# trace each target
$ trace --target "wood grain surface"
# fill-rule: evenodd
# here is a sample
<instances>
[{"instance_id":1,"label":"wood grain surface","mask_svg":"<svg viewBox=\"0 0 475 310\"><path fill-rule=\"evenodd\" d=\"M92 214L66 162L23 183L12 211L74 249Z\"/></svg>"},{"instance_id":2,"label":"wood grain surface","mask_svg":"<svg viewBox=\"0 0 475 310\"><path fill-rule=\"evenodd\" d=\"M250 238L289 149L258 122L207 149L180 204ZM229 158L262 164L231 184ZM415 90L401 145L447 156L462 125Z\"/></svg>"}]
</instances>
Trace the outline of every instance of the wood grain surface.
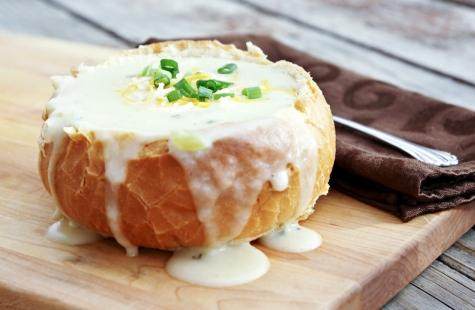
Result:
<instances>
[{"instance_id":1,"label":"wood grain surface","mask_svg":"<svg viewBox=\"0 0 475 310\"><path fill-rule=\"evenodd\" d=\"M2 30L15 31L22 31L27 28L31 34L46 36L52 36L68 40L82 40L91 43L101 44L111 46L119 46L124 44L121 41L87 23L78 23L76 19L70 13L50 5L42 1L16 0L0 1L0 25Z\"/></svg>"},{"instance_id":2,"label":"wood grain surface","mask_svg":"<svg viewBox=\"0 0 475 310\"><path fill-rule=\"evenodd\" d=\"M49 224L53 201L42 187L36 170L37 138L40 128L42 106L52 92L48 76L68 72L70 65L82 62L90 63L105 58L113 50L51 40L2 35L0 39L0 146L3 151L0 157L0 305L22 308L78 307L83 308L151 308L156 307L175 308L316 308L353 307L365 309L381 306L409 282L475 223L475 208L462 207L440 213L422 216L404 225L395 217L334 191L319 201L317 212L304 224L322 233L324 243L320 249L304 254L285 254L262 248L270 258L272 266L268 274L253 283L225 289L214 289L190 285L173 279L164 272L163 266L170 253L143 249L139 258L130 258L124 255L123 249L110 239L89 246L73 247L56 244L45 239L44 234ZM471 302L462 294L458 297L464 302ZM470 293L458 286L461 293Z\"/></svg>"},{"instance_id":3,"label":"wood grain surface","mask_svg":"<svg viewBox=\"0 0 475 310\"><path fill-rule=\"evenodd\" d=\"M240 2L255 6L271 14L281 14L286 17L293 19L308 27L316 27L336 37L362 45L368 48L382 52L389 56L425 69L438 72L475 86L475 71L468 67L467 63L475 63L475 55L472 51L475 37L475 11L466 9L446 3L427 0L401 0L397 1L387 0L374 1L368 0L364 1L292 0L281 1L277 0L241 0Z\"/></svg>"}]
</instances>

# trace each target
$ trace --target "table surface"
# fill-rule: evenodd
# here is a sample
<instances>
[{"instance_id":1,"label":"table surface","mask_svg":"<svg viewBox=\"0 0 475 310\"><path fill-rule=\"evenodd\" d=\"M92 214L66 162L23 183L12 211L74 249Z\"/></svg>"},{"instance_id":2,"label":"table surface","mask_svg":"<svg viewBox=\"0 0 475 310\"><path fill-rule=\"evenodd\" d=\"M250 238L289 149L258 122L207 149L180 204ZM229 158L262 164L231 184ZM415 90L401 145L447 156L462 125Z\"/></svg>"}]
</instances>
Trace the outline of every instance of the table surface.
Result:
<instances>
[{"instance_id":1,"label":"table surface","mask_svg":"<svg viewBox=\"0 0 475 310\"><path fill-rule=\"evenodd\" d=\"M285 42L338 65L447 102L475 110L475 8L475 0L436 1L420 0L344 0L340 1L332 0L200 0L186 1L142 0L138 1L116 0L99 1L85 0L1 0L0 5L0 31L32 34L116 47L128 47L151 36L169 38L211 35L229 33L248 33L269 34ZM470 303L475 308L475 230L471 229L466 234L396 296L385 305L385 309L457 309Z\"/></svg>"}]
</instances>

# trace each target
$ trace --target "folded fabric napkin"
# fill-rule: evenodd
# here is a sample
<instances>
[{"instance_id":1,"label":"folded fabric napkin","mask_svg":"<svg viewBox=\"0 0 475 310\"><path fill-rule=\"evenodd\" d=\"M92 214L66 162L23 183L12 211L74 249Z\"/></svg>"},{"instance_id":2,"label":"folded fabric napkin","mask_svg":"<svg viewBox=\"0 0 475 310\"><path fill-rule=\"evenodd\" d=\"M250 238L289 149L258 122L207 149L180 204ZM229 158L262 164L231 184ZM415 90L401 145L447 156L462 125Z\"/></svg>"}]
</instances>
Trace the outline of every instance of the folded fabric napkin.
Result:
<instances>
[{"instance_id":1,"label":"folded fabric napkin","mask_svg":"<svg viewBox=\"0 0 475 310\"><path fill-rule=\"evenodd\" d=\"M335 188L367 203L392 213L406 221L422 214L446 209L475 200L475 112L447 104L350 71L319 59L281 43L267 36L245 35L228 35L210 38L226 43L232 43L241 48L245 48L245 42L251 41L265 52L270 60L275 61L284 59L297 64L308 70L322 90L335 115L341 116L426 146L451 152L459 157L460 165L442 168L421 163L394 148L356 132L337 125L337 155L331 183ZM157 39L149 39L144 44L161 41Z\"/></svg>"}]
</instances>

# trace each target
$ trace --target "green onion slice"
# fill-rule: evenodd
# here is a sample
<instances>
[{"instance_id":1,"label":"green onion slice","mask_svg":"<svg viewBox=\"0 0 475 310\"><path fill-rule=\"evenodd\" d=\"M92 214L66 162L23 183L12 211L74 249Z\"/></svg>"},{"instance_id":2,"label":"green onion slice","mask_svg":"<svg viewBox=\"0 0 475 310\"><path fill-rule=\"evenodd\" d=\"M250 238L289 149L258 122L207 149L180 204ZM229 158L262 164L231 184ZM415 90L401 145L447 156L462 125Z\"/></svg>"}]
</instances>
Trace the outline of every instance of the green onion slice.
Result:
<instances>
[{"instance_id":1,"label":"green onion slice","mask_svg":"<svg viewBox=\"0 0 475 310\"><path fill-rule=\"evenodd\" d=\"M167 94L166 96L169 102L173 102L178 100L183 97L180 91L175 89Z\"/></svg>"},{"instance_id":2,"label":"green onion slice","mask_svg":"<svg viewBox=\"0 0 475 310\"><path fill-rule=\"evenodd\" d=\"M164 73L160 70L155 70L157 71L154 71L152 76L153 80L153 83L156 88L158 88L159 84L162 83L165 85L171 84L170 83L170 79L168 75Z\"/></svg>"},{"instance_id":3,"label":"green onion slice","mask_svg":"<svg viewBox=\"0 0 475 310\"><path fill-rule=\"evenodd\" d=\"M170 84L170 80L172 76L170 72L161 70L156 68L153 68L152 65L147 65L139 74L140 77L151 77L153 84L157 89L160 83L162 83L166 85Z\"/></svg>"},{"instance_id":4,"label":"green onion slice","mask_svg":"<svg viewBox=\"0 0 475 310\"><path fill-rule=\"evenodd\" d=\"M233 72L237 69L237 65L233 63L228 63L222 67L218 68L217 72L221 74L229 74Z\"/></svg>"},{"instance_id":5,"label":"green onion slice","mask_svg":"<svg viewBox=\"0 0 475 310\"><path fill-rule=\"evenodd\" d=\"M249 99L256 99L261 97L262 95L262 93L260 87L251 87L247 88L244 88L241 93Z\"/></svg>"},{"instance_id":6,"label":"green onion slice","mask_svg":"<svg viewBox=\"0 0 475 310\"><path fill-rule=\"evenodd\" d=\"M214 100L217 100L223 97L233 97L235 96L234 93L220 93L218 94L214 94L213 97Z\"/></svg>"},{"instance_id":7,"label":"green onion slice","mask_svg":"<svg viewBox=\"0 0 475 310\"><path fill-rule=\"evenodd\" d=\"M179 90L183 96L191 98L195 98L197 97L197 93L196 91L187 80L183 78L184 79L182 79L174 85L175 89Z\"/></svg>"},{"instance_id":8,"label":"green onion slice","mask_svg":"<svg viewBox=\"0 0 475 310\"><path fill-rule=\"evenodd\" d=\"M214 92L216 92L224 88L226 88L233 84L232 83L218 80L210 79L208 80L199 80L196 82L197 88L202 87L208 88Z\"/></svg>"},{"instance_id":9,"label":"green onion slice","mask_svg":"<svg viewBox=\"0 0 475 310\"><path fill-rule=\"evenodd\" d=\"M171 73L172 74L172 78L175 78L177 74L178 73L179 73L178 63L174 60L170 59L161 59L160 63L161 69L165 70Z\"/></svg>"},{"instance_id":10,"label":"green onion slice","mask_svg":"<svg viewBox=\"0 0 475 310\"><path fill-rule=\"evenodd\" d=\"M213 97L213 92L212 90L202 86L199 86L198 89L198 98L200 101L204 101L207 99L212 99Z\"/></svg>"}]
</instances>

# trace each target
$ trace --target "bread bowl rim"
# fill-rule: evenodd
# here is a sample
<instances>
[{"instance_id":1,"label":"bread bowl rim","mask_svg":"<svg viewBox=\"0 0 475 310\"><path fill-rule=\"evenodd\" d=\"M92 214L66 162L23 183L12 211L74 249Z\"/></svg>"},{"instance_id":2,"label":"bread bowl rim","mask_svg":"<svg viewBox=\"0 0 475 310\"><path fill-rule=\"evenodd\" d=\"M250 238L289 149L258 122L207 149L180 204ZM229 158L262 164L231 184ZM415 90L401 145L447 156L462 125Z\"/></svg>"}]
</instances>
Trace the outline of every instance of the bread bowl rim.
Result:
<instances>
[{"instance_id":1,"label":"bread bowl rim","mask_svg":"<svg viewBox=\"0 0 475 310\"><path fill-rule=\"evenodd\" d=\"M334 128L331 118L331 113L322 93L316 84L307 72L300 67L284 60L278 62L303 80L305 84L305 91L301 92L299 91L296 97L295 108L299 111L305 114L307 123L313 127L318 136L323 139L323 144L320 148L328 149L325 156L319 156L319 167L323 166L325 171L321 174L322 180L317 179L316 183L321 183L319 186L315 185L313 203L319 196L328 192L328 181L331 168L333 164L335 151ZM133 50L126 51L123 55L130 55L148 53L159 53L171 46L185 50L196 48L206 50L213 48L229 53L231 59L248 59L259 63L268 64L273 63L265 58L261 50L252 45L248 46L249 51L245 51L238 49L233 45L226 45L216 41L204 40L198 41L181 40L156 43ZM163 140L158 140L146 146L140 151L138 160L162 154L157 152L156 146L162 145L161 153L166 151L163 147ZM302 215L297 215L293 220L303 219L312 213L313 202ZM76 133L85 138L90 144L95 143L94 135L89 135L81 133ZM323 118L326 124L319 123L317 112L322 112ZM68 139L73 140L82 138L71 134L67 134ZM41 144L42 157L45 157L45 144ZM46 188L50 188L44 177L42 178ZM275 230L277 223L265 231ZM46 121L49 113L46 111L44 118ZM41 171L41 158L40 160L40 172L43 176L44 172ZM88 223L80 223L88 228ZM254 239L259 236L253 236L252 239ZM320 164L320 159L324 164Z\"/></svg>"}]
</instances>

